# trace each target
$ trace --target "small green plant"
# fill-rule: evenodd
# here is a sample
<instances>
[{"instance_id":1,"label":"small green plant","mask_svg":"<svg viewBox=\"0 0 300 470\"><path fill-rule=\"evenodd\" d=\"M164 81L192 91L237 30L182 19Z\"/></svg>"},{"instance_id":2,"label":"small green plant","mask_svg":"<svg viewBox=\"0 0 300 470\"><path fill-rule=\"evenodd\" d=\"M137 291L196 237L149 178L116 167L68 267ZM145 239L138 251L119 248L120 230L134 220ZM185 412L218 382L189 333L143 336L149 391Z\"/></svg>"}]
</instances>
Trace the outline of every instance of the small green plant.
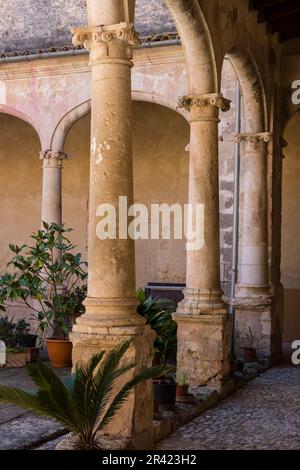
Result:
<instances>
[{"instance_id":1,"label":"small green plant","mask_svg":"<svg viewBox=\"0 0 300 470\"><path fill-rule=\"evenodd\" d=\"M137 308L137 312L146 319L147 322L156 333L157 335L154 344L156 354L159 358L161 363L166 363L170 354L177 344L177 325L172 316L172 312L174 312L174 303L168 299L147 297L145 291L142 289L138 289L136 295L139 304Z\"/></svg>"},{"instance_id":2,"label":"small green plant","mask_svg":"<svg viewBox=\"0 0 300 470\"><path fill-rule=\"evenodd\" d=\"M16 336L15 327L16 326L12 319L10 319L6 316L1 317L0 315L0 340L5 342L6 347L7 349L11 349L17 347L17 340Z\"/></svg>"},{"instance_id":3,"label":"small green plant","mask_svg":"<svg viewBox=\"0 0 300 470\"><path fill-rule=\"evenodd\" d=\"M168 371L167 366L159 366L146 369L137 375L116 391L116 384L119 378L135 367L134 363L122 362L123 358L131 344L130 340L122 343L105 355L104 351L92 357L88 363L77 365L74 374L69 377L64 384L53 371L41 362L27 366L29 375L39 389L37 393L33 394L14 388L0 385L0 402L14 404L23 408L32 410L38 414L53 418L78 437L78 448L89 450L98 448L97 435L111 420L121 407L134 387L143 381L157 377Z\"/></svg>"},{"instance_id":4,"label":"small green plant","mask_svg":"<svg viewBox=\"0 0 300 470\"><path fill-rule=\"evenodd\" d=\"M32 318L38 325L43 334L50 328L55 338L62 339L67 337L75 318L83 313L84 309L82 301L86 294L86 281L87 275L85 267L86 263L82 262L80 253L74 253L75 247L65 235L72 230L55 224L48 224L44 222L43 228L32 235L34 243L31 247L25 246L9 245L14 257L7 265L13 268L13 273L5 273L0 279L0 305L5 305L7 301L12 301L26 306L30 309Z\"/></svg>"}]
</instances>

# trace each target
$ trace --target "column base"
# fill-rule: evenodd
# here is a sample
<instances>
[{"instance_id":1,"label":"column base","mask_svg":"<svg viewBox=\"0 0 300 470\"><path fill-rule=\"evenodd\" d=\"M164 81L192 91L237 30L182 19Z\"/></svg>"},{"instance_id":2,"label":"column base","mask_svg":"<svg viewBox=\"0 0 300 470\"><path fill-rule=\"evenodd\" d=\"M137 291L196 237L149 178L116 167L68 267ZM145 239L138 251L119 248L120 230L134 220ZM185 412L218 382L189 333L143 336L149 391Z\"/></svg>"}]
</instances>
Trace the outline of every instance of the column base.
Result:
<instances>
[{"instance_id":1,"label":"column base","mask_svg":"<svg viewBox=\"0 0 300 470\"><path fill-rule=\"evenodd\" d=\"M267 359L270 366L282 358L282 346L280 316L280 304L272 286L245 286L237 285L235 298L233 304L235 311L236 356L243 356L243 348L249 347L249 339L246 334L250 326L253 337L253 346L256 350L257 359Z\"/></svg>"},{"instance_id":2,"label":"column base","mask_svg":"<svg viewBox=\"0 0 300 470\"><path fill-rule=\"evenodd\" d=\"M206 291L202 297L204 291L193 289L186 289L185 293L186 298L179 304L177 312L172 315L178 326L177 357L177 369L188 376L191 386L197 386L210 385L219 387L230 372L230 360L232 325L232 321L220 297L222 293L222 290ZM201 299L198 303L196 298ZM212 300L211 305L208 300Z\"/></svg>"},{"instance_id":3,"label":"column base","mask_svg":"<svg viewBox=\"0 0 300 470\"><path fill-rule=\"evenodd\" d=\"M95 317L84 314L74 327L71 336L71 340L73 344L73 368L77 363L87 361L95 354L102 350L109 351L122 341L129 338L133 340L125 359L136 363L136 367L126 375L126 379L122 378L118 384L118 389L135 374L152 365L153 353L153 345L155 334L148 325L144 325L144 319L140 324L134 325L135 316L124 325L116 319L109 324L107 318L98 317L98 324ZM152 382L148 381L138 385L103 432L109 435L129 439L134 449L147 449L152 447L153 409ZM137 320L141 319L137 314Z\"/></svg>"}]
</instances>

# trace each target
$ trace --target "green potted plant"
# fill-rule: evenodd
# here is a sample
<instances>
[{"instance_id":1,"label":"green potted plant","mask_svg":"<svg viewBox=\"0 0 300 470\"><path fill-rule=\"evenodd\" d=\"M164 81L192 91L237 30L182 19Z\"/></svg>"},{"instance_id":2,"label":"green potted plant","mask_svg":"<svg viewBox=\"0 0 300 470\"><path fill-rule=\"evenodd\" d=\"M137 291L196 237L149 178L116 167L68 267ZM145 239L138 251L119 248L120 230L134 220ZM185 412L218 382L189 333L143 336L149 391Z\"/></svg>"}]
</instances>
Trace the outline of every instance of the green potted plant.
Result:
<instances>
[{"instance_id":1,"label":"green potted plant","mask_svg":"<svg viewBox=\"0 0 300 470\"><path fill-rule=\"evenodd\" d=\"M29 323L24 319L22 319L17 322L15 326L16 336L18 344L22 347L31 348L35 348L36 346L37 339L38 335L30 333L31 327Z\"/></svg>"},{"instance_id":2,"label":"green potted plant","mask_svg":"<svg viewBox=\"0 0 300 470\"><path fill-rule=\"evenodd\" d=\"M168 299L147 297L144 289L139 289L136 294L139 304L137 308L137 312L146 319L147 322L156 333L156 337L154 342L155 358L154 363L166 364L170 355L177 343L177 325L171 315L174 310L174 303ZM153 381L155 409L156 413L159 407L166 410L174 409L176 400L176 383L172 375L165 375Z\"/></svg>"},{"instance_id":3,"label":"green potted plant","mask_svg":"<svg viewBox=\"0 0 300 470\"><path fill-rule=\"evenodd\" d=\"M0 304L4 305L6 301L19 302L27 307L31 312L31 317L37 324L43 338L51 332L52 336L46 340L49 358L54 367L67 367L71 365L72 344L69 340L69 333L76 318L84 312L83 302L86 292L86 263L82 262L80 253L74 253L75 247L65 235L73 229L66 229L64 225L50 224L43 222L43 228L32 235L34 242L33 246L24 246L10 245L10 249L13 253L13 257L7 265L13 268L13 273L7 273L0 277Z\"/></svg>"},{"instance_id":4,"label":"green potted plant","mask_svg":"<svg viewBox=\"0 0 300 470\"><path fill-rule=\"evenodd\" d=\"M243 354L245 362L252 362L256 361L256 350L254 346L254 339L251 327L249 324L248 326L245 333L244 338Z\"/></svg>"},{"instance_id":5,"label":"green potted plant","mask_svg":"<svg viewBox=\"0 0 300 470\"><path fill-rule=\"evenodd\" d=\"M34 394L18 389L0 385L0 403L11 403L20 407L32 410L40 415L48 416L63 424L66 430L74 434L74 449L91 450L98 450L101 445L100 433L116 414L129 395L132 389L141 382L161 375L169 370L164 366L158 366L143 370L120 388L118 379L135 367L134 363L124 362L124 357L132 341L125 341L106 354L103 351L93 357L85 364L78 364L74 374L68 377L63 383L54 372L41 362L27 366L30 377L40 389Z\"/></svg>"}]
</instances>

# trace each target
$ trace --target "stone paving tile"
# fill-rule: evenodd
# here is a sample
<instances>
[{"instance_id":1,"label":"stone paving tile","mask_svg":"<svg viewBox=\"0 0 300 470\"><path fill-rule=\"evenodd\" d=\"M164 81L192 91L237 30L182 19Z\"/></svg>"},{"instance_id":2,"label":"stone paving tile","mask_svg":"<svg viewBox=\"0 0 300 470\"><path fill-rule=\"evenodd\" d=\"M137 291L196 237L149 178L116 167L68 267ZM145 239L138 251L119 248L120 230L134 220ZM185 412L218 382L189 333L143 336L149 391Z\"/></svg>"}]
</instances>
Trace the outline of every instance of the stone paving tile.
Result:
<instances>
[{"instance_id":1,"label":"stone paving tile","mask_svg":"<svg viewBox=\"0 0 300 470\"><path fill-rule=\"evenodd\" d=\"M230 449L234 450L271 449L300 449L300 368L277 367L266 372L226 399L215 407L210 409L190 423L179 429L168 438L158 444L157 449L162 450L207 450L212 449L216 450Z\"/></svg>"},{"instance_id":2,"label":"stone paving tile","mask_svg":"<svg viewBox=\"0 0 300 470\"><path fill-rule=\"evenodd\" d=\"M63 429L62 426L57 424L52 420L39 417L27 410L21 409L12 405L2 404L0 407L0 450L17 449L22 449L29 446L34 445L44 440L51 439L57 436L57 433L61 433ZM30 379L25 368L16 368L12 369L0 368L0 384L20 388L27 391L31 391L35 390L35 386ZM70 369L55 369L55 371L60 378L64 378L70 373Z\"/></svg>"}]
</instances>

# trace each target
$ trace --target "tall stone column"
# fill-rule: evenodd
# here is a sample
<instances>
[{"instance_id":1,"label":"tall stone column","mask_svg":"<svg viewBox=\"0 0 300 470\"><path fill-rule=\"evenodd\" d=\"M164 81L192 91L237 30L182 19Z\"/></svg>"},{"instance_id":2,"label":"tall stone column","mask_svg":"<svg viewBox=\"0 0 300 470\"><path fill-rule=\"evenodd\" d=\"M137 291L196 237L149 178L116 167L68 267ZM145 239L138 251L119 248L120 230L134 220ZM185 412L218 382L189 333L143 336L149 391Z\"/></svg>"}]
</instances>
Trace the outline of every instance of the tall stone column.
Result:
<instances>
[{"instance_id":1,"label":"tall stone column","mask_svg":"<svg viewBox=\"0 0 300 470\"><path fill-rule=\"evenodd\" d=\"M271 134L267 133L237 134L237 141L244 143L242 168L243 168L241 195L241 222L239 252L239 275L236 287L234 303L236 315L237 354L241 353L241 348L250 346L251 336L254 338L252 346L256 348L258 357L268 358L272 356L272 292L269 280L268 253L268 217L267 213L268 203L267 164L268 152L267 145L271 140Z\"/></svg>"},{"instance_id":2,"label":"tall stone column","mask_svg":"<svg viewBox=\"0 0 300 470\"><path fill-rule=\"evenodd\" d=\"M132 46L138 42L138 38L131 23L123 22L122 9L111 8L121 2L105 1L110 8L103 10L103 2L88 2L89 7L93 6L93 12L89 11L89 28L74 29L73 41L75 45L83 45L89 50L92 75L92 110L90 172L90 187L88 269L88 294L85 301L86 313L78 319L72 333L73 349L73 364L86 360L101 350L109 350L126 338L133 338L129 356L136 364L134 373L148 366L152 363L154 333L136 311L137 304L135 296L135 266L134 241L128 237L126 227L119 232L119 222L117 217L116 239L100 239L99 226L102 204L109 204L115 208L118 217L119 196L126 196L129 207L133 201L132 125L131 79L132 55ZM138 386L106 430L110 434L131 438L136 448L150 445L153 420L152 385L149 381ZM119 20L114 24L108 23Z\"/></svg>"},{"instance_id":3,"label":"tall stone column","mask_svg":"<svg viewBox=\"0 0 300 470\"><path fill-rule=\"evenodd\" d=\"M42 199L42 221L49 223L55 223L59 225L62 223L62 177L63 161L67 159L67 155L61 151L56 151L48 150L40 153L40 157L43 162L43 176Z\"/></svg>"},{"instance_id":4,"label":"tall stone column","mask_svg":"<svg viewBox=\"0 0 300 470\"><path fill-rule=\"evenodd\" d=\"M190 129L189 202L191 209L193 231L195 227L197 205L204 205L204 245L195 250L187 250L187 270L186 279L187 287L184 293L184 300L179 304L178 309L174 317L178 324L178 350L177 363L182 371L188 374L193 385L201 385L209 383L219 384L229 371L229 362L231 330L231 323L222 297L223 293L220 287L220 251L219 226L218 137L219 108L225 111L229 109L230 102L218 94L211 94L198 96L193 95L184 97L180 100L180 106L185 108L189 111Z\"/></svg>"}]
</instances>

